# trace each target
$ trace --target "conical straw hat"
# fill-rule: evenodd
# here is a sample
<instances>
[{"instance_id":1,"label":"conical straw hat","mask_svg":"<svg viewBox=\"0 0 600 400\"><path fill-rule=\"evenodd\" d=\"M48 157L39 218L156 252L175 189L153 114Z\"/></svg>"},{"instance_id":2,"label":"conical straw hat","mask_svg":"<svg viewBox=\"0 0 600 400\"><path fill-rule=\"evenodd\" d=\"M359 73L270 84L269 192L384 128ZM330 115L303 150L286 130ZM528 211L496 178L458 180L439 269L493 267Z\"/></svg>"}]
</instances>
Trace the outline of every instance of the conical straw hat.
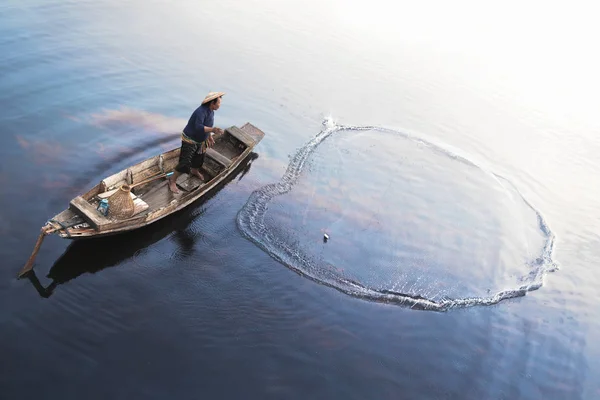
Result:
<instances>
[{"instance_id":1,"label":"conical straw hat","mask_svg":"<svg viewBox=\"0 0 600 400\"><path fill-rule=\"evenodd\" d=\"M226 94L223 92L209 92L209 93L202 102L202 104L204 104L208 102L224 95Z\"/></svg>"}]
</instances>

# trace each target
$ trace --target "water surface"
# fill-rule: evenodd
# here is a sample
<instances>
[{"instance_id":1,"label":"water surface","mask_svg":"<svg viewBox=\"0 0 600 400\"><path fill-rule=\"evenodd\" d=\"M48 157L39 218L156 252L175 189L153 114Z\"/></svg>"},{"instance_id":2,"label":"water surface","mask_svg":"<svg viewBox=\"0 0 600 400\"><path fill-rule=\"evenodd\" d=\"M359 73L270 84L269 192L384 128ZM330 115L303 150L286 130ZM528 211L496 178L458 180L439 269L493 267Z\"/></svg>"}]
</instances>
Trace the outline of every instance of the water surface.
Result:
<instances>
[{"instance_id":1,"label":"water surface","mask_svg":"<svg viewBox=\"0 0 600 400\"><path fill-rule=\"evenodd\" d=\"M0 398L255 398L592 399L600 397L598 275L600 214L597 210L600 142L596 95L600 89L600 61L594 50L598 31L595 6L558 2L507 2L493 6L474 1L438 2L274 1L169 2L160 0L120 2L9 0L0 4L0 219L0 283ZM339 126L376 127L433 143L503 178L541 215L555 238L553 258L561 268L540 278L543 285L523 296L495 303L435 312L354 297L295 272L245 235L238 218L256 192L282 181L295 156L322 132L325 119ZM416 151L400 138L375 130L356 136L333 136L314 152L293 190L276 198L265 222L330 264L357 279L398 289L431 296L486 296L515 282L509 268L522 265L544 242L530 208L517 206L485 175L430 154L415 163ZM49 237L38 256L35 278L15 280L45 221L67 206L70 199L123 167L178 145L177 133L208 90L227 91L215 122L222 127L251 122L267 133L250 165L212 197L139 232L100 241L75 244ZM428 283L440 283L440 292L407 274L394 275L399 257L405 265L429 265ZM363 234L348 217L353 209L368 210ZM373 159L377 153L383 160L356 172L352 169ZM351 178L362 173L374 178L362 185ZM363 187L374 194L368 198L356 195ZM373 247L356 247L376 236ZM326 245L321 238L325 231L332 237ZM464 269L450 268L468 260Z\"/></svg>"}]
</instances>

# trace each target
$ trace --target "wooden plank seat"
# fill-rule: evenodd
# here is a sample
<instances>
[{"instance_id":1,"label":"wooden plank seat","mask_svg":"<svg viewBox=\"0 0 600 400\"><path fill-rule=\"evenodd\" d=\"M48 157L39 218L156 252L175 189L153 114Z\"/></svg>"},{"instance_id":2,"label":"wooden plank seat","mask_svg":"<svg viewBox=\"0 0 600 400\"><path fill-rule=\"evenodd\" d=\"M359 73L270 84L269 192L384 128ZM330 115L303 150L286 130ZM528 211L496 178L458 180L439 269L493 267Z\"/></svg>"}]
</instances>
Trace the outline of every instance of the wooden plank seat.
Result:
<instances>
[{"instance_id":1,"label":"wooden plank seat","mask_svg":"<svg viewBox=\"0 0 600 400\"><path fill-rule=\"evenodd\" d=\"M227 168L231 165L232 161L218 152L211 148L207 149L206 154L212 159L221 165Z\"/></svg>"},{"instance_id":2,"label":"wooden plank seat","mask_svg":"<svg viewBox=\"0 0 600 400\"><path fill-rule=\"evenodd\" d=\"M255 140L249 135L245 132L239 128L232 126L233 127L226 128L226 132L228 133L237 139L241 142L247 147L251 147L255 145Z\"/></svg>"},{"instance_id":3,"label":"wooden plank seat","mask_svg":"<svg viewBox=\"0 0 600 400\"><path fill-rule=\"evenodd\" d=\"M110 223L110 220L98 212L90 203L80 196L78 196L71 200L69 205L72 210L77 214L81 216L91 226L95 229L99 230L100 226Z\"/></svg>"},{"instance_id":4,"label":"wooden plank seat","mask_svg":"<svg viewBox=\"0 0 600 400\"><path fill-rule=\"evenodd\" d=\"M96 207L82 197L78 196L70 202L70 208L86 220L90 225L96 229L99 229L103 226L113 224L115 221L108 217L108 218L101 214L96 208ZM130 195L134 203L134 212L132 218L149 209L149 205L130 191ZM104 199L109 197L119 189L113 189L113 190L98 194L96 197L99 200Z\"/></svg>"},{"instance_id":5,"label":"wooden plank seat","mask_svg":"<svg viewBox=\"0 0 600 400\"><path fill-rule=\"evenodd\" d=\"M109 197L118 191L120 189L116 188L118 189L114 189L101 193L100 193L96 196L99 200L108 198ZM134 201L137 196L131 192L130 193L131 196Z\"/></svg>"}]
</instances>

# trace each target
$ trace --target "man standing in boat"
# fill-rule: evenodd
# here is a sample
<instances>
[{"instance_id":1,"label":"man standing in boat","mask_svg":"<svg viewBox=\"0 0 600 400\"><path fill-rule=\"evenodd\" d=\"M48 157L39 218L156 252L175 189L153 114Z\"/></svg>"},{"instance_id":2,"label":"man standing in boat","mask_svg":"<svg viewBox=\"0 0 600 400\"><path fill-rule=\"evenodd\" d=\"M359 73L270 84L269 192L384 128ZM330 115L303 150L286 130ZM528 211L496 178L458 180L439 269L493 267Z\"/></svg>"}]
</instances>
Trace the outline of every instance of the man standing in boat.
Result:
<instances>
[{"instance_id":1,"label":"man standing in boat","mask_svg":"<svg viewBox=\"0 0 600 400\"><path fill-rule=\"evenodd\" d=\"M210 92L205 98L200 105L192 114L187 124L183 130L181 137L182 141L178 165L176 166L173 174L169 178L169 189L176 194L180 193L176 183L178 176L183 173L191 174L203 180L205 176L198 170L202 167L206 150L214 145L213 134L223 134L222 128L213 127L214 121L214 112L220 108L221 102L221 97L226 93L220 92Z\"/></svg>"}]
</instances>

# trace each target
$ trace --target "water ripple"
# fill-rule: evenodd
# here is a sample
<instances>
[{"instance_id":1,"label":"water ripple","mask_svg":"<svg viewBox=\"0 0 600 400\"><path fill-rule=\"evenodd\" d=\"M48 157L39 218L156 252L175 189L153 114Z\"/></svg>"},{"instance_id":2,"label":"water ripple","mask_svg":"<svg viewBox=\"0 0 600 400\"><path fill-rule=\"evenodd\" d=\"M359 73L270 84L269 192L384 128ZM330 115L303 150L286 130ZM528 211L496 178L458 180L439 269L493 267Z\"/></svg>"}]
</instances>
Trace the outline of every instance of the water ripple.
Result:
<instances>
[{"instance_id":1,"label":"water ripple","mask_svg":"<svg viewBox=\"0 0 600 400\"><path fill-rule=\"evenodd\" d=\"M237 215L237 224L242 234L275 259L301 275L350 295L367 300L396 304L424 310L444 311L454 308L494 305L504 300L525 296L528 292L536 290L542 287L545 275L559 268L553 257L555 236L540 212L526 200L513 184L504 177L487 170L467 158L445 149L435 144L405 133L375 126L350 126L338 125L330 120L325 120L323 129L295 154L282 178L278 183L266 185L252 194L247 202ZM289 192L297 182L311 155L323 141L336 133L364 131L369 130L397 134L414 141L456 161L478 168L491 176L500 183L504 182L511 186L529 208L535 212L539 229L545 240L540 254L529 263L529 272L517 279L519 283L514 287L490 293L486 296L476 296L432 298L426 295L407 293L404 289L400 291L376 288L354 279L341 276L337 268L329 268L316 262L295 245L286 243L274 229L269 229L265 223L265 218L269 205L274 198Z\"/></svg>"}]
</instances>

